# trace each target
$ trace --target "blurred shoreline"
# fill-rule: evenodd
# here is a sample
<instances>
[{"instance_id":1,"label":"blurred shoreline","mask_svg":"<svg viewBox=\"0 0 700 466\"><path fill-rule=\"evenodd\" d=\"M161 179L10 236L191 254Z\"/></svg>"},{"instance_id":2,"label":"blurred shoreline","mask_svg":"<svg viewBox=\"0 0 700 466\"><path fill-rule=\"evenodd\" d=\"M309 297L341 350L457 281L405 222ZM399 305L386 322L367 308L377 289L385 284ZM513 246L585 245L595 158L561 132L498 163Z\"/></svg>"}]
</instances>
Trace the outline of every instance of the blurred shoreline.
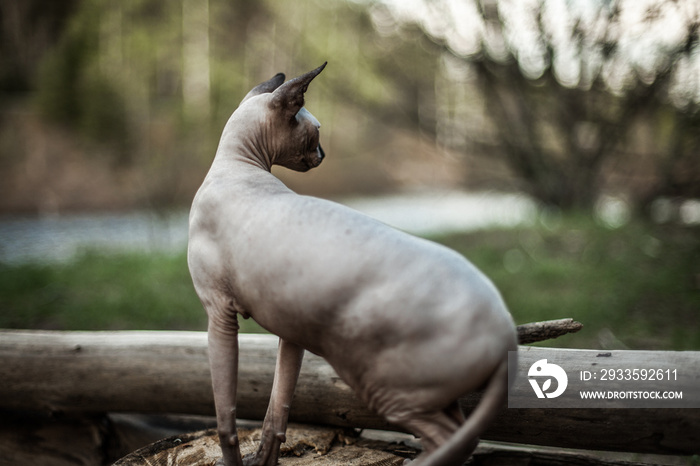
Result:
<instances>
[{"instance_id":1,"label":"blurred shoreline","mask_svg":"<svg viewBox=\"0 0 700 466\"><path fill-rule=\"evenodd\" d=\"M69 261L84 251L117 252L181 252L186 249L188 209L172 209L162 211L138 210L117 213L109 212L78 213L32 217L26 216L0 216L0 263L16 264L27 263L52 263ZM469 231L490 227L511 227L533 221L538 217L536 204L524 195L493 192L439 191L431 190L369 197L363 196L342 198L339 202L399 229L418 235L431 235Z\"/></svg>"}]
</instances>

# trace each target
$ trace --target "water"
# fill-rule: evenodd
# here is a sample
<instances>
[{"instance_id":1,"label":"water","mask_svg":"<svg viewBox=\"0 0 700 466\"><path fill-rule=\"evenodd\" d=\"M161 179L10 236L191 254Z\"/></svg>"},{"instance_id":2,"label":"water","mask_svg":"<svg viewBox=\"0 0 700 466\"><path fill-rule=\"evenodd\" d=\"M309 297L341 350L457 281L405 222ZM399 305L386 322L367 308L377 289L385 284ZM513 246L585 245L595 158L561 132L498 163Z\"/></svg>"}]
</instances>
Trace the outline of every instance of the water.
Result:
<instances>
[{"instance_id":1,"label":"water","mask_svg":"<svg viewBox=\"0 0 700 466\"><path fill-rule=\"evenodd\" d=\"M472 193L456 191L448 192L426 192L403 194L381 197L347 199L342 202L347 205L399 229L418 235L430 235L471 231L493 227L512 227L525 223L533 222L537 214L537 204L529 198L523 195L488 192L480 193Z\"/></svg>"},{"instance_id":2,"label":"water","mask_svg":"<svg viewBox=\"0 0 700 466\"><path fill-rule=\"evenodd\" d=\"M30 262L61 262L68 261L82 251L91 250L106 252L134 251L149 252L180 252L186 249L188 211L181 210L162 213L136 211L127 213L85 214L33 218L0 217L0 262L14 264ZM533 221L537 211L535 202L524 196L498 193L428 192L403 194L381 197L344 199L343 203L397 228L419 235L427 235L468 231L496 226L509 227Z\"/></svg>"},{"instance_id":3,"label":"water","mask_svg":"<svg viewBox=\"0 0 700 466\"><path fill-rule=\"evenodd\" d=\"M93 250L108 252L133 251L151 252L160 251L174 252L186 249L187 237L187 211L181 211L161 214L145 211L137 211L128 213L84 214L30 218L0 218L0 262L12 264L30 262L66 262L82 251Z\"/></svg>"}]
</instances>

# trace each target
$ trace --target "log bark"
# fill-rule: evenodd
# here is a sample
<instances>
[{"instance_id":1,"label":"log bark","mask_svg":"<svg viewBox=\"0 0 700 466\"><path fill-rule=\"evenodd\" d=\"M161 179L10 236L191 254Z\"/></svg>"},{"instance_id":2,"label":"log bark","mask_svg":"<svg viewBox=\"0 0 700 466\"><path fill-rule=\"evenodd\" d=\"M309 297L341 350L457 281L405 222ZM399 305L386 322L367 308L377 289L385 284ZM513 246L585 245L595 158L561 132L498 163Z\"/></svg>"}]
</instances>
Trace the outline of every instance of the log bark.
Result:
<instances>
[{"instance_id":1,"label":"log bark","mask_svg":"<svg viewBox=\"0 0 700 466\"><path fill-rule=\"evenodd\" d=\"M335 428L290 424L287 433L287 441L282 445L279 466L310 466L314 465L335 466L401 466L406 458L415 458L420 452L419 446L403 434L384 433L378 438L363 435L359 437ZM681 464L672 458L653 455L635 455L634 461L627 454L546 448L485 442L480 442L469 463L474 466L499 465L527 465L534 464L552 466L648 466L662 464ZM175 464L213 464L221 455L218 436L214 429L166 438L132 452L116 462L113 466L163 466ZM243 456L254 452L261 436L261 427L247 428L239 428L239 438Z\"/></svg>"},{"instance_id":2,"label":"log bark","mask_svg":"<svg viewBox=\"0 0 700 466\"><path fill-rule=\"evenodd\" d=\"M392 445L386 442L366 442L358 438L345 436L342 430L324 427L290 424L287 430L286 441L281 447L279 462L279 466L310 466L322 464L326 466L401 466L406 458L392 453ZM167 438L133 452L115 463L114 466L163 466L175 464L214 464L221 456L218 436L214 428L209 430ZM238 433L242 456L255 453L261 437L261 428L250 429L240 428ZM411 450L411 457L415 456L415 450Z\"/></svg>"},{"instance_id":3,"label":"log bark","mask_svg":"<svg viewBox=\"0 0 700 466\"><path fill-rule=\"evenodd\" d=\"M581 330L584 326L579 322L577 322L570 318L539 322L530 323L517 326L518 339L520 344L527 344L557 338L569 333L575 333Z\"/></svg>"},{"instance_id":4,"label":"log bark","mask_svg":"<svg viewBox=\"0 0 700 466\"><path fill-rule=\"evenodd\" d=\"M0 331L0 409L57 412L156 412L212 415L214 411L206 346L206 334L202 332L80 332ZM483 438L502 441L573 448L672 454L700 454L700 409L504 409ZM366 409L323 359L308 353L304 361L290 417L295 422L357 428L396 429ZM273 377L277 345L276 337L269 335L240 335L239 418L262 419L266 410ZM522 347L520 351L531 351L543 360L565 350L573 368L578 364L588 368L590 359L599 355L599 351ZM615 351L615 355L626 353L644 363L652 352ZM466 411L477 405L480 396L472 395L460 400ZM690 356L700 361L700 352L685 352ZM695 368L695 379L700 381L700 363Z\"/></svg>"}]
</instances>

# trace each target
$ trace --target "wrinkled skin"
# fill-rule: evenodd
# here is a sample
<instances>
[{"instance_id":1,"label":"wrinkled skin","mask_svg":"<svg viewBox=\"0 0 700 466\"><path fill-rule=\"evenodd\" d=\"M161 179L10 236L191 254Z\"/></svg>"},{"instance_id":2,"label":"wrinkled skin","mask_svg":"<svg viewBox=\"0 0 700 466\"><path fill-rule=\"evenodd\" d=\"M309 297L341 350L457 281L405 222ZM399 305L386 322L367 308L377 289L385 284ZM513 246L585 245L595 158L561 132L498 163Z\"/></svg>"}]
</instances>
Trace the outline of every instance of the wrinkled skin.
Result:
<instances>
[{"instance_id":1,"label":"wrinkled skin","mask_svg":"<svg viewBox=\"0 0 700 466\"><path fill-rule=\"evenodd\" d=\"M196 196L191 210L188 260L194 286L208 314L209 355L224 466L277 465L280 444L284 441L289 409L305 349L323 357L368 406L389 420L421 437L425 452L412 464L457 465L471 454L480 434L504 402L507 387L506 352L517 349L515 327L501 297L490 281L463 257L443 246L402 233L344 206L316 198L297 195L270 173L273 163L302 172L318 166L325 157L319 143L319 123L303 106L307 85L321 71L322 67L283 84L284 76L280 74L251 90L226 124L213 165ZM263 437L257 453L242 460L237 438L235 413L238 360L238 316L249 317L281 339L270 404L263 425ZM466 422L456 403L459 396L487 386L479 406Z\"/></svg>"}]
</instances>

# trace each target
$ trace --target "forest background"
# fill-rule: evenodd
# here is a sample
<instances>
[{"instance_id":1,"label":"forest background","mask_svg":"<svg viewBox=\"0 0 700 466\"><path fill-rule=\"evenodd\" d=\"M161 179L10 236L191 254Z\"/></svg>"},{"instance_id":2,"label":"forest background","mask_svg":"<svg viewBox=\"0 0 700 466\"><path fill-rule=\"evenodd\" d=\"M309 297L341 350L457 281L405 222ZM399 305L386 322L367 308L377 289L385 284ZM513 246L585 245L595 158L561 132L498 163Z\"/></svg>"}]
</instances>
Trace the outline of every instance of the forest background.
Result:
<instances>
[{"instance_id":1,"label":"forest background","mask_svg":"<svg viewBox=\"0 0 700 466\"><path fill-rule=\"evenodd\" d=\"M158 212L187 207L211 162L222 126L244 94L254 85L281 71L292 77L328 61L328 67L307 93L307 106L322 123L322 143L328 156L321 168L303 175L274 170L295 191L336 199L402 192L465 190L524 194L538 205L531 223L520 227L438 236L439 240L463 252L497 281L518 322L572 316L588 325L588 332L561 344L587 347L700 349L700 279L698 226L700 221L700 8L695 1L501 0L357 1L131 0L117 3L101 0L0 1L0 211L4 218L145 209ZM1 264L0 269L0 326L54 328L203 328L203 315L188 283L183 254L107 254L92 250L66 263Z\"/></svg>"}]
</instances>

